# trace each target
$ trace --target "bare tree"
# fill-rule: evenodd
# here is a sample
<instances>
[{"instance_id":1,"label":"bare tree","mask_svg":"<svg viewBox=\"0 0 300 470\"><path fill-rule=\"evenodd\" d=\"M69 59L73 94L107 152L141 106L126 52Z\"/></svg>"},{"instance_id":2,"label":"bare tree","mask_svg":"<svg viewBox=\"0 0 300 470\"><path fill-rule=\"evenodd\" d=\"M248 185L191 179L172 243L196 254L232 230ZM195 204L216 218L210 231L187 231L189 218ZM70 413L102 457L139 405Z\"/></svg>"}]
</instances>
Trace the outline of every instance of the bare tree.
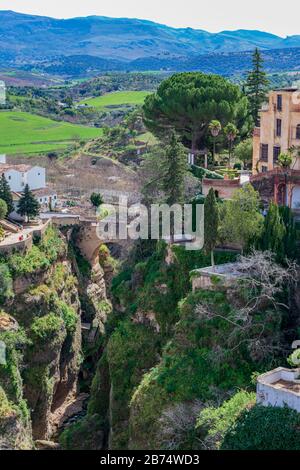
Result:
<instances>
[{"instance_id":1,"label":"bare tree","mask_svg":"<svg viewBox=\"0 0 300 470\"><path fill-rule=\"evenodd\" d=\"M280 322L282 309L288 309L287 305L281 302L279 295L285 287L290 286L296 282L297 276L297 265L293 262L287 262L287 266L284 268L274 262L274 254L267 252L253 251L251 255L240 257L237 264L240 275L239 279L232 287L229 295L233 301L234 305L230 315L225 315L208 303L197 304L196 313L199 318L208 320L218 317L228 322L232 327L228 337L224 339L224 343L211 351L211 362L220 363L228 350L233 351L239 348L242 344L246 344L250 354L253 360L260 360L280 352L282 348L279 329L270 332L270 326Z\"/></svg>"},{"instance_id":2,"label":"bare tree","mask_svg":"<svg viewBox=\"0 0 300 470\"><path fill-rule=\"evenodd\" d=\"M189 446L193 446L194 450L199 449L203 449L204 444L197 434L196 427L196 422L200 412L204 407L203 403L197 400L194 401L175 404L164 411L160 420L160 434L163 449L168 450L176 450L185 449L187 445L187 441L189 441Z\"/></svg>"}]
</instances>

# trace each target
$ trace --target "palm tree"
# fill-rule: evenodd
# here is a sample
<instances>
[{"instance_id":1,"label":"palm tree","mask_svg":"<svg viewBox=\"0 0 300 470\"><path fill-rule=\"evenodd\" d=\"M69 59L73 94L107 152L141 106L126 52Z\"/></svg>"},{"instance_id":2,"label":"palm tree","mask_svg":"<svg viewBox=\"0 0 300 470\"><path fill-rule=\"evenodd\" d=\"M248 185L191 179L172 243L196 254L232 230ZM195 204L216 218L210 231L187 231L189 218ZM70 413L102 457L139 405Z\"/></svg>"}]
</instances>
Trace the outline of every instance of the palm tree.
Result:
<instances>
[{"instance_id":1,"label":"palm tree","mask_svg":"<svg viewBox=\"0 0 300 470\"><path fill-rule=\"evenodd\" d=\"M209 129L213 138L213 163L215 162L216 144L216 139L218 136L222 128L221 123L217 120L212 120L209 125Z\"/></svg>"},{"instance_id":2,"label":"palm tree","mask_svg":"<svg viewBox=\"0 0 300 470\"><path fill-rule=\"evenodd\" d=\"M281 153L278 158L278 162L281 167L287 169L291 167L293 159L292 155L289 153Z\"/></svg>"},{"instance_id":3,"label":"palm tree","mask_svg":"<svg viewBox=\"0 0 300 470\"><path fill-rule=\"evenodd\" d=\"M224 130L224 132L228 140L229 146L229 166L230 168L231 157L232 155L233 143L236 138L238 134L238 130L236 126L232 123L228 123Z\"/></svg>"}]
</instances>

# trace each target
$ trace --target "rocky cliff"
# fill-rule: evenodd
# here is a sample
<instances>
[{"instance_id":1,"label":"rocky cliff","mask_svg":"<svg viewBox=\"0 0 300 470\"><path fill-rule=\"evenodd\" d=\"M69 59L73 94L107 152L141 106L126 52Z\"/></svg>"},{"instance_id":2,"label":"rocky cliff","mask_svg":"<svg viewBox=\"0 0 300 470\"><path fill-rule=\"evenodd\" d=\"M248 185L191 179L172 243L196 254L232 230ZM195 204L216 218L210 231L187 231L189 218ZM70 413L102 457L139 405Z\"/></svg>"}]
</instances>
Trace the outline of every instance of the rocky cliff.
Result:
<instances>
[{"instance_id":1,"label":"rocky cliff","mask_svg":"<svg viewBox=\"0 0 300 470\"><path fill-rule=\"evenodd\" d=\"M104 330L104 325L111 310L111 305L106 293L105 273L98 261L92 268L82 256L77 248L55 229L50 227L41 241L36 242L33 248L24 255L13 254L0 260L0 303L1 307L0 320L0 339L3 352L0 363L0 392L1 396L0 417L0 447L18 449L33 448L36 441L40 447L42 441L49 441L55 439L67 420L76 414L84 413L85 401L88 396L88 385L85 390L81 391L81 382L89 384L93 375L93 362L97 362Z\"/></svg>"}]
</instances>

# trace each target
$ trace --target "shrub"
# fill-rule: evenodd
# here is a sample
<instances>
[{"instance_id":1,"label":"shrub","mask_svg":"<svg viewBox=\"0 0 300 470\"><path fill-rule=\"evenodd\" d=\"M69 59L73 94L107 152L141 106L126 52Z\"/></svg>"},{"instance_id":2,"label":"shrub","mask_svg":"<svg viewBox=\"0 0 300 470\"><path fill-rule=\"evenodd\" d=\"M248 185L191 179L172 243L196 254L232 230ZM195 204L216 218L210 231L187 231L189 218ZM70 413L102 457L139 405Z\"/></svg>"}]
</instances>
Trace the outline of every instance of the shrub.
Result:
<instances>
[{"instance_id":1,"label":"shrub","mask_svg":"<svg viewBox=\"0 0 300 470\"><path fill-rule=\"evenodd\" d=\"M205 445L210 449L218 449L227 431L235 422L239 416L246 408L255 404L255 394L242 391L240 391L227 401L225 401L219 408L209 407L204 409L200 414L199 418L198 418L196 427L201 434L205 436Z\"/></svg>"},{"instance_id":2,"label":"shrub","mask_svg":"<svg viewBox=\"0 0 300 470\"><path fill-rule=\"evenodd\" d=\"M44 235L40 244L40 249L46 256L50 263L52 263L58 259L61 256L65 254L65 245L64 241L60 236L58 231L55 227L49 226Z\"/></svg>"},{"instance_id":3,"label":"shrub","mask_svg":"<svg viewBox=\"0 0 300 470\"><path fill-rule=\"evenodd\" d=\"M59 439L61 445L64 450L103 450L103 439L104 437L102 420L97 414L92 416L84 417L84 418L73 424L63 431Z\"/></svg>"},{"instance_id":4,"label":"shrub","mask_svg":"<svg viewBox=\"0 0 300 470\"><path fill-rule=\"evenodd\" d=\"M15 277L23 275L30 274L43 270L49 267L50 265L49 261L43 252L37 246L33 246L31 250L24 255L17 254L13 254L8 260L8 264L12 272Z\"/></svg>"},{"instance_id":5,"label":"shrub","mask_svg":"<svg viewBox=\"0 0 300 470\"><path fill-rule=\"evenodd\" d=\"M58 301L57 304L57 308L64 322L66 329L69 334L73 334L75 332L77 323L78 317L74 309L66 304L66 303L62 301Z\"/></svg>"},{"instance_id":6,"label":"shrub","mask_svg":"<svg viewBox=\"0 0 300 470\"><path fill-rule=\"evenodd\" d=\"M11 275L9 269L7 265L3 263L0 263L0 302L6 301L4 300L13 296L13 285Z\"/></svg>"},{"instance_id":7,"label":"shrub","mask_svg":"<svg viewBox=\"0 0 300 470\"><path fill-rule=\"evenodd\" d=\"M2 387L0 385L0 424L2 420L7 418L11 416L15 411L13 406L9 401Z\"/></svg>"},{"instance_id":8,"label":"shrub","mask_svg":"<svg viewBox=\"0 0 300 470\"><path fill-rule=\"evenodd\" d=\"M7 214L7 210L8 210L6 202L2 199L0 199L0 219L3 219Z\"/></svg>"},{"instance_id":9,"label":"shrub","mask_svg":"<svg viewBox=\"0 0 300 470\"><path fill-rule=\"evenodd\" d=\"M22 381L19 368L23 356L22 352L28 341L24 331L21 329L17 331L8 331L0 332L0 341L4 343L6 348L6 364L0 364L0 382L9 400L17 404L22 398Z\"/></svg>"},{"instance_id":10,"label":"shrub","mask_svg":"<svg viewBox=\"0 0 300 470\"><path fill-rule=\"evenodd\" d=\"M288 408L264 407L258 405L249 410L244 411L225 435L223 442L221 446L221 450L300 450L300 414L293 410Z\"/></svg>"},{"instance_id":11,"label":"shrub","mask_svg":"<svg viewBox=\"0 0 300 470\"><path fill-rule=\"evenodd\" d=\"M62 329L64 323L62 318L58 317L55 313L51 313L39 318L35 318L31 326L31 335L32 339L38 341L47 342L53 340L58 334Z\"/></svg>"},{"instance_id":12,"label":"shrub","mask_svg":"<svg viewBox=\"0 0 300 470\"><path fill-rule=\"evenodd\" d=\"M293 367L299 367L300 363L300 348L298 348L289 356L288 361L289 365Z\"/></svg>"}]
</instances>

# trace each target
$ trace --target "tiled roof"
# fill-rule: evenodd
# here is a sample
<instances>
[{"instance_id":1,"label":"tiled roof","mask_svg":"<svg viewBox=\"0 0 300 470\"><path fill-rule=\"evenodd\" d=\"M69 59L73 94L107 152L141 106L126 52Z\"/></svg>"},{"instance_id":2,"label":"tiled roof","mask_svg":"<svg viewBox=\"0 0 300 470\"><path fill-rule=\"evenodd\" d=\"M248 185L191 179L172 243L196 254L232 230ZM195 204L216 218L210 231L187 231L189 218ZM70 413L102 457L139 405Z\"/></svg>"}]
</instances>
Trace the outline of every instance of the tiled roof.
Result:
<instances>
[{"instance_id":1,"label":"tiled roof","mask_svg":"<svg viewBox=\"0 0 300 470\"><path fill-rule=\"evenodd\" d=\"M32 190L33 194L38 197L48 196L52 195L56 195L57 193L53 190L49 188L42 188L40 189Z\"/></svg>"},{"instance_id":2,"label":"tiled roof","mask_svg":"<svg viewBox=\"0 0 300 470\"><path fill-rule=\"evenodd\" d=\"M11 170L22 172L22 173L27 172L33 168L31 165L22 164L18 165L10 164L1 164L0 162L0 172L5 172Z\"/></svg>"}]
</instances>

